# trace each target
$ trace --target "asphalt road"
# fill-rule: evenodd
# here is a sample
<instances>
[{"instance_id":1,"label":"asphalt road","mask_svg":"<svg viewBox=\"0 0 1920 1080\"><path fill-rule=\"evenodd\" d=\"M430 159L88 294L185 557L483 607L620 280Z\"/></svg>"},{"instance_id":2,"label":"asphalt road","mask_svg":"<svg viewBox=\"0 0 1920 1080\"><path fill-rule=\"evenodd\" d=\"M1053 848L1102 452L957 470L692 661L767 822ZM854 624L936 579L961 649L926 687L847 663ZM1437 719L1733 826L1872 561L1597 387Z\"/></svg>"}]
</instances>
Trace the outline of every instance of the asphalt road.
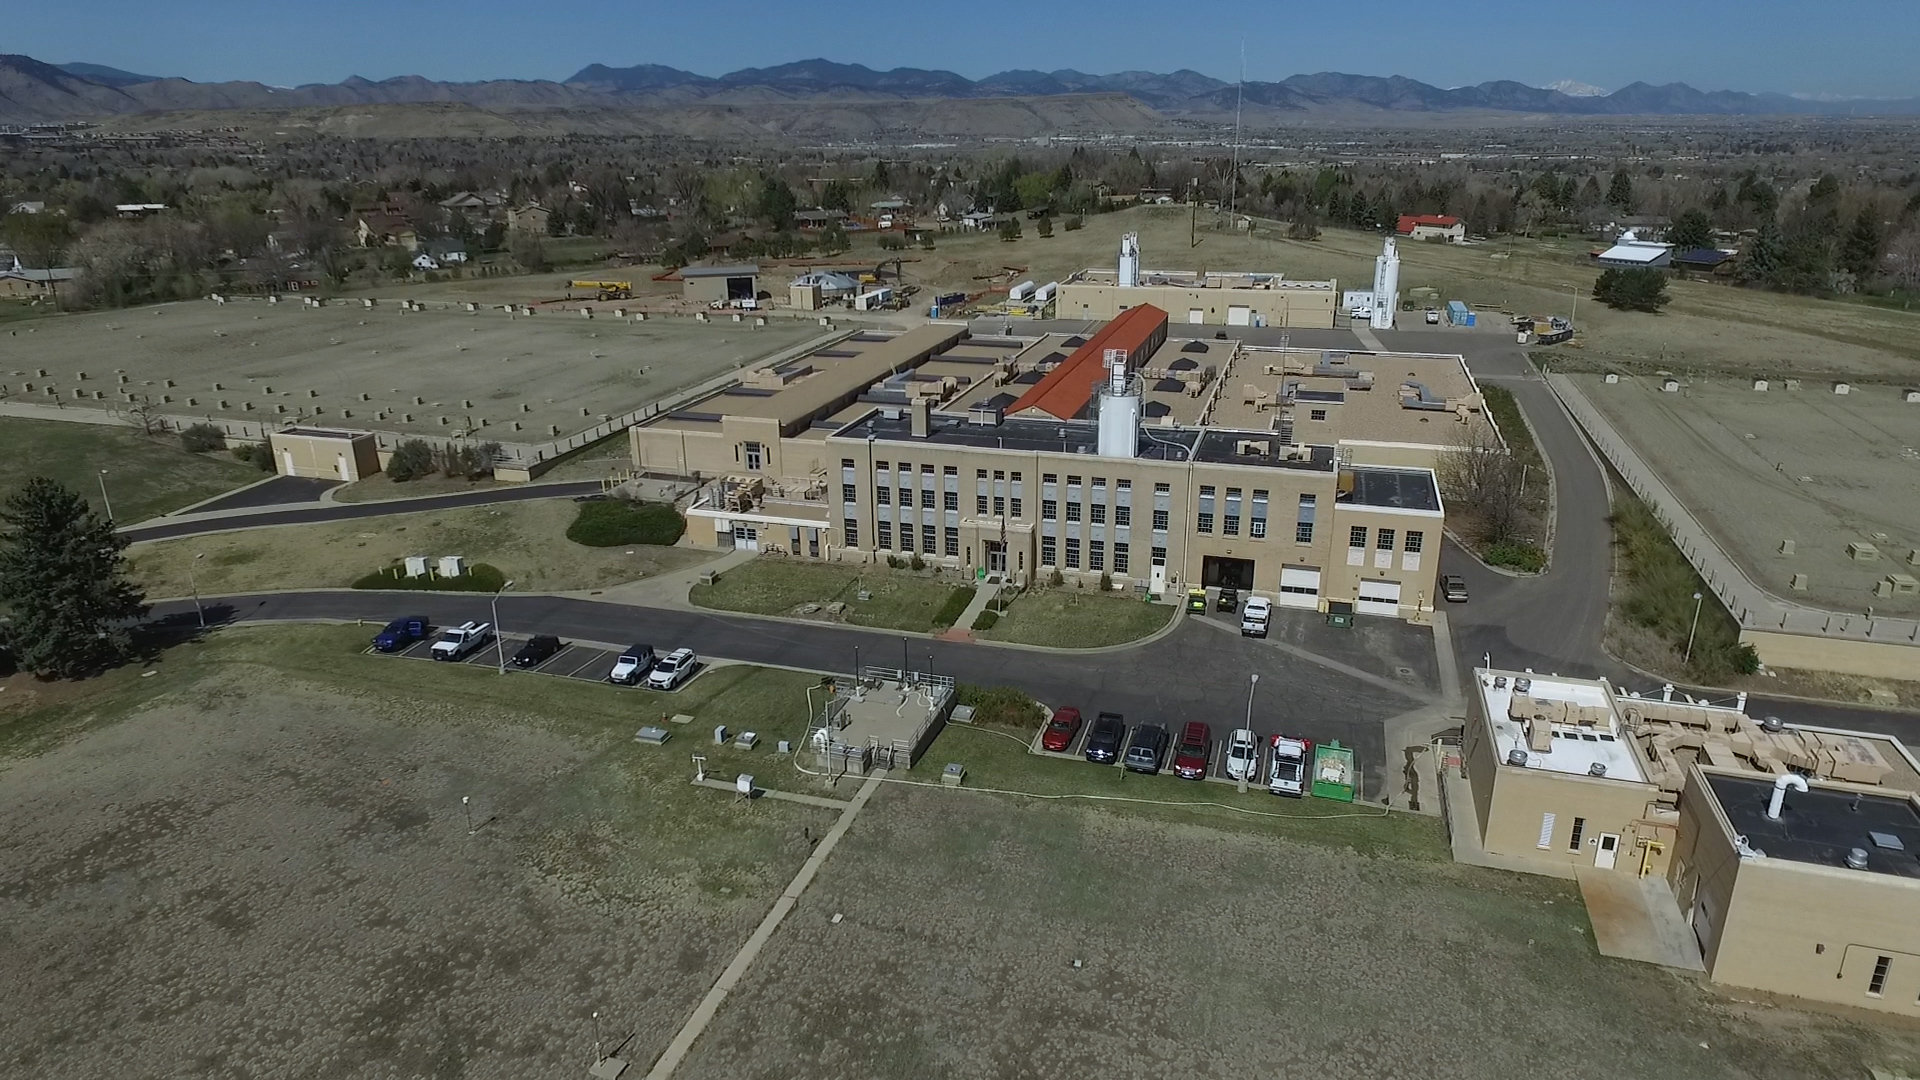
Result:
<instances>
[{"instance_id":1,"label":"asphalt road","mask_svg":"<svg viewBox=\"0 0 1920 1080\"><path fill-rule=\"evenodd\" d=\"M929 669L963 682L1016 685L1050 706L1075 705L1088 714L1102 710L1124 713L1130 724L1153 720L1175 727L1188 719L1206 720L1221 734L1245 721L1251 673L1261 676L1253 704L1254 728L1264 734L1279 732L1352 746L1367 773L1366 793L1378 793L1387 782L1383 721L1436 700L1430 643L1424 663L1417 653L1423 634L1396 624L1385 638L1329 629L1311 613L1280 619L1273 640L1261 641L1191 619L1158 641L1112 652L1072 653L1019 649L714 613L644 608L559 597L508 595L498 599L500 624L510 634L554 633L564 640L649 643L660 653L686 645L704 656L822 671L850 672L857 664ZM490 619L488 595L406 594L346 590L203 598L210 623L365 619L369 635L389 618L424 612L439 625ZM194 619L191 600L157 605L155 615L180 624ZM1332 666L1301 657L1322 644Z\"/></svg>"},{"instance_id":2,"label":"asphalt road","mask_svg":"<svg viewBox=\"0 0 1920 1080\"><path fill-rule=\"evenodd\" d=\"M293 507L267 507L253 512L190 520L170 521L118 530L129 541L159 540L247 528L326 522L538 499L569 497L600 493L604 488L599 480L502 487L418 498L358 503L310 504Z\"/></svg>"}]
</instances>

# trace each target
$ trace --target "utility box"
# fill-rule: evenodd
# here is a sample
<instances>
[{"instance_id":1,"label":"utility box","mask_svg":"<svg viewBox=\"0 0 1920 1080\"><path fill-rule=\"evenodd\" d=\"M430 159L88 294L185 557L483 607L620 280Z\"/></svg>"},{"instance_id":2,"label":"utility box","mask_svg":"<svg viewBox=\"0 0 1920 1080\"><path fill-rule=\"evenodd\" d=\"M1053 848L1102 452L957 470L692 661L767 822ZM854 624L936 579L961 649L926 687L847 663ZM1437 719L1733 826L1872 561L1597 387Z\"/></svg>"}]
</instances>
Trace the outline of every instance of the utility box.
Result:
<instances>
[{"instance_id":1,"label":"utility box","mask_svg":"<svg viewBox=\"0 0 1920 1080\"><path fill-rule=\"evenodd\" d=\"M410 578L422 577L428 575L428 558L424 556L409 556L404 558L405 572L406 576Z\"/></svg>"},{"instance_id":2,"label":"utility box","mask_svg":"<svg viewBox=\"0 0 1920 1080\"><path fill-rule=\"evenodd\" d=\"M441 556L438 562L438 574L443 577L460 577L466 572L464 557L456 555Z\"/></svg>"},{"instance_id":3,"label":"utility box","mask_svg":"<svg viewBox=\"0 0 1920 1080\"><path fill-rule=\"evenodd\" d=\"M1876 561L1879 557L1879 552L1874 544L1866 542L1854 542L1847 545L1847 556L1852 560L1861 562Z\"/></svg>"},{"instance_id":4,"label":"utility box","mask_svg":"<svg viewBox=\"0 0 1920 1080\"><path fill-rule=\"evenodd\" d=\"M960 763L948 763L945 767L942 774L942 784L949 786L957 786L961 784L965 775L965 767Z\"/></svg>"}]
</instances>

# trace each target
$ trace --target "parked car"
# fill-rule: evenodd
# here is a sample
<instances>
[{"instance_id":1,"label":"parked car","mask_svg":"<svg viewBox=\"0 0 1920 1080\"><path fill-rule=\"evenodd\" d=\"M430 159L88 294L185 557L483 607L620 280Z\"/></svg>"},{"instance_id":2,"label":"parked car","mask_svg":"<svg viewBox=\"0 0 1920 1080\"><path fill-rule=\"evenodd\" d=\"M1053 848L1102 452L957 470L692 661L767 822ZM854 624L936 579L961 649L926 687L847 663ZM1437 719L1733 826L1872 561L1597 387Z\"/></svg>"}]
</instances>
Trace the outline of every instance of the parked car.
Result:
<instances>
[{"instance_id":1,"label":"parked car","mask_svg":"<svg viewBox=\"0 0 1920 1080\"><path fill-rule=\"evenodd\" d=\"M1186 607L1189 612L1205 615L1207 608L1207 597L1204 588L1195 587L1188 590L1186 600Z\"/></svg>"},{"instance_id":2,"label":"parked car","mask_svg":"<svg viewBox=\"0 0 1920 1080\"><path fill-rule=\"evenodd\" d=\"M1098 763L1110 763L1116 760L1125 741L1127 728L1121 713L1100 712L1091 726L1083 750L1084 756L1088 761Z\"/></svg>"},{"instance_id":3,"label":"parked car","mask_svg":"<svg viewBox=\"0 0 1920 1080\"><path fill-rule=\"evenodd\" d=\"M1238 592L1236 588L1228 587L1222 587L1217 595L1216 606L1218 611L1231 613L1237 610L1239 603Z\"/></svg>"},{"instance_id":4,"label":"parked car","mask_svg":"<svg viewBox=\"0 0 1920 1080\"><path fill-rule=\"evenodd\" d=\"M1250 597L1242 610L1241 630L1242 636L1264 637L1268 634L1272 611L1272 600L1262 597Z\"/></svg>"},{"instance_id":5,"label":"parked car","mask_svg":"<svg viewBox=\"0 0 1920 1080\"><path fill-rule=\"evenodd\" d=\"M1124 754L1123 766L1129 771L1157 775L1164 759L1170 736L1164 726L1156 723L1147 723L1136 727L1132 741Z\"/></svg>"},{"instance_id":6,"label":"parked car","mask_svg":"<svg viewBox=\"0 0 1920 1080\"><path fill-rule=\"evenodd\" d=\"M1043 749L1054 752L1065 752L1070 746L1082 726L1082 718L1078 709L1073 707L1062 707L1054 712L1045 729L1042 739Z\"/></svg>"},{"instance_id":7,"label":"parked car","mask_svg":"<svg viewBox=\"0 0 1920 1080\"><path fill-rule=\"evenodd\" d=\"M623 651L617 659L608 677L611 682L622 685L637 685L647 677L657 660L653 648L646 644L636 644Z\"/></svg>"},{"instance_id":8,"label":"parked car","mask_svg":"<svg viewBox=\"0 0 1920 1080\"><path fill-rule=\"evenodd\" d=\"M646 679L647 689L666 691L675 689L690 677L699 664L694 651L688 648L675 649L664 659L656 663Z\"/></svg>"},{"instance_id":9,"label":"parked car","mask_svg":"<svg viewBox=\"0 0 1920 1080\"><path fill-rule=\"evenodd\" d=\"M1205 722L1192 721L1184 724L1180 741L1175 750L1172 765L1175 774L1186 779L1204 779L1210 763L1211 739L1209 726Z\"/></svg>"},{"instance_id":10,"label":"parked car","mask_svg":"<svg viewBox=\"0 0 1920 1080\"><path fill-rule=\"evenodd\" d=\"M1270 754L1269 789L1273 794L1291 797L1304 797L1309 784L1308 772L1313 755L1313 743L1309 740L1293 738L1276 734L1271 739Z\"/></svg>"},{"instance_id":11,"label":"parked car","mask_svg":"<svg viewBox=\"0 0 1920 1080\"><path fill-rule=\"evenodd\" d=\"M563 648L563 642L555 635L534 635L514 654L512 661L515 666L524 668L536 666L551 658Z\"/></svg>"},{"instance_id":12,"label":"parked car","mask_svg":"<svg viewBox=\"0 0 1920 1080\"><path fill-rule=\"evenodd\" d=\"M1464 602L1468 600L1468 591L1464 578L1458 575L1444 575L1441 579L1441 590L1445 599L1450 602Z\"/></svg>"},{"instance_id":13,"label":"parked car","mask_svg":"<svg viewBox=\"0 0 1920 1080\"><path fill-rule=\"evenodd\" d=\"M430 649L431 659L438 661L453 661L465 658L493 638L494 630L490 623L469 621L460 626L445 630L439 640L435 641Z\"/></svg>"},{"instance_id":14,"label":"parked car","mask_svg":"<svg viewBox=\"0 0 1920 1080\"><path fill-rule=\"evenodd\" d=\"M1242 728L1233 730L1228 739L1223 769L1228 779L1236 781L1256 779L1258 774L1260 750L1257 737L1251 729Z\"/></svg>"},{"instance_id":15,"label":"parked car","mask_svg":"<svg viewBox=\"0 0 1920 1080\"><path fill-rule=\"evenodd\" d=\"M380 652L395 652L403 650L413 643L423 639L431 633L430 621L423 616L396 618L389 622L372 640L373 649Z\"/></svg>"},{"instance_id":16,"label":"parked car","mask_svg":"<svg viewBox=\"0 0 1920 1080\"><path fill-rule=\"evenodd\" d=\"M1427 325L1437 325L1441 322L1440 313L1437 309L1429 308L1425 310L1424 318Z\"/></svg>"}]
</instances>

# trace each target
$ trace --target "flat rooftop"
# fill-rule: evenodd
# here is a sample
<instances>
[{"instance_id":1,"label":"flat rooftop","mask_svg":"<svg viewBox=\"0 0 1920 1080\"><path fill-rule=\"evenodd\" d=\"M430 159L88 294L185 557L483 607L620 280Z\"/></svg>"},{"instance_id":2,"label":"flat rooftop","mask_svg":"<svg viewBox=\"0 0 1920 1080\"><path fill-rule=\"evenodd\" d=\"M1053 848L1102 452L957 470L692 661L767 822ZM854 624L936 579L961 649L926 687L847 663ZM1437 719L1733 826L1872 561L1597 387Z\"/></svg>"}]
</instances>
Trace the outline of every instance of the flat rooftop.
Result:
<instances>
[{"instance_id":1,"label":"flat rooftop","mask_svg":"<svg viewBox=\"0 0 1920 1080\"><path fill-rule=\"evenodd\" d=\"M925 443L1036 452L1095 455L1098 443L1097 428L1092 422L1073 420L1004 419L997 425L976 424L963 417L938 413L929 418L929 434L923 437L913 435L910 415L888 416L884 409L875 409L866 416L835 433L834 438ZM1183 428L1142 432L1136 457L1157 460L1181 461L1193 453L1193 445L1201 433Z\"/></svg>"},{"instance_id":2,"label":"flat rooftop","mask_svg":"<svg viewBox=\"0 0 1920 1080\"><path fill-rule=\"evenodd\" d=\"M1476 668L1476 682L1500 762L1511 765L1514 750L1526 752L1525 768L1572 775L1592 776L1595 765L1604 767L1603 779L1646 783L1647 775L1631 739L1614 711L1611 695L1603 683Z\"/></svg>"},{"instance_id":3,"label":"flat rooftop","mask_svg":"<svg viewBox=\"0 0 1920 1080\"><path fill-rule=\"evenodd\" d=\"M1194 450L1194 460L1207 463L1290 469L1331 473L1335 468L1335 449L1331 446L1289 446L1281 443L1277 436L1270 432L1204 429Z\"/></svg>"},{"instance_id":4,"label":"flat rooftop","mask_svg":"<svg viewBox=\"0 0 1920 1080\"><path fill-rule=\"evenodd\" d=\"M1471 424L1489 430L1482 399L1462 357L1295 349L1247 346L1237 352L1221 351L1232 363L1221 368L1221 390L1205 421L1209 424L1247 429L1291 430L1297 441L1334 445L1344 442L1454 446Z\"/></svg>"},{"instance_id":5,"label":"flat rooftop","mask_svg":"<svg viewBox=\"0 0 1920 1080\"><path fill-rule=\"evenodd\" d=\"M1156 269L1139 271L1138 286L1146 287L1327 291L1332 292L1336 286L1334 280L1288 279L1284 274L1252 271L1204 272ZM1116 268L1086 268L1075 273L1061 283L1085 285L1118 287L1118 273Z\"/></svg>"},{"instance_id":6,"label":"flat rooftop","mask_svg":"<svg viewBox=\"0 0 1920 1080\"><path fill-rule=\"evenodd\" d=\"M1379 467L1355 467L1342 471L1337 499L1340 504L1438 512L1442 507L1435 477L1431 471L1420 469L1395 469Z\"/></svg>"},{"instance_id":7,"label":"flat rooftop","mask_svg":"<svg viewBox=\"0 0 1920 1080\"><path fill-rule=\"evenodd\" d=\"M1775 790L1772 779L1703 773L1710 791L1736 836L1745 835L1748 845L1764 853L1765 857L1843 869L1850 850L1863 848L1869 857L1864 872L1920 879L1920 816L1909 799L1875 794L1860 794L1814 785L1807 792L1785 791L1780 821L1772 821L1765 815Z\"/></svg>"}]
</instances>

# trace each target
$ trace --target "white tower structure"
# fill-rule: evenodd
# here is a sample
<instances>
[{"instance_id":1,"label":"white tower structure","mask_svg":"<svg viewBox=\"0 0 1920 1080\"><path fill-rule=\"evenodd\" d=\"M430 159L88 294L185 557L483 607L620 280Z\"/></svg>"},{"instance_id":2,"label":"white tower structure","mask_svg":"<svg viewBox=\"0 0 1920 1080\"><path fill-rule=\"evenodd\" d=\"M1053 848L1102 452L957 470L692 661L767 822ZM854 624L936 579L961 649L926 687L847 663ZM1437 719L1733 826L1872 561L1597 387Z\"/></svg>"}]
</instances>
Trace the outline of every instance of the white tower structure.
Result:
<instances>
[{"instance_id":1,"label":"white tower structure","mask_svg":"<svg viewBox=\"0 0 1920 1080\"><path fill-rule=\"evenodd\" d=\"M1118 264L1117 283L1119 287L1135 287L1138 283L1140 264L1140 254L1138 233L1129 232L1122 237Z\"/></svg>"},{"instance_id":2,"label":"white tower structure","mask_svg":"<svg viewBox=\"0 0 1920 1080\"><path fill-rule=\"evenodd\" d=\"M1377 330L1392 329L1398 307L1398 283L1399 263L1395 239L1389 235L1384 242L1383 253L1376 258L1372 312L1370 322L1371 328Z\"/></svg>"},{"instance_id":3,"label":"white tower structure","mask_svg":"<svg viewBox=\"0 0 1920 1080\"><path fill-rule=\"evenodd\" d=\"M1098 403L1097 424L1097 453L1104 457L1133 458L1137 454L1141 411L1141 398L1137 380L1132 378L1128 370L1128 352L1124 349L1107 349L1103 354L1109 377L1103 386Z\"/></svg>"}]
</instances>

